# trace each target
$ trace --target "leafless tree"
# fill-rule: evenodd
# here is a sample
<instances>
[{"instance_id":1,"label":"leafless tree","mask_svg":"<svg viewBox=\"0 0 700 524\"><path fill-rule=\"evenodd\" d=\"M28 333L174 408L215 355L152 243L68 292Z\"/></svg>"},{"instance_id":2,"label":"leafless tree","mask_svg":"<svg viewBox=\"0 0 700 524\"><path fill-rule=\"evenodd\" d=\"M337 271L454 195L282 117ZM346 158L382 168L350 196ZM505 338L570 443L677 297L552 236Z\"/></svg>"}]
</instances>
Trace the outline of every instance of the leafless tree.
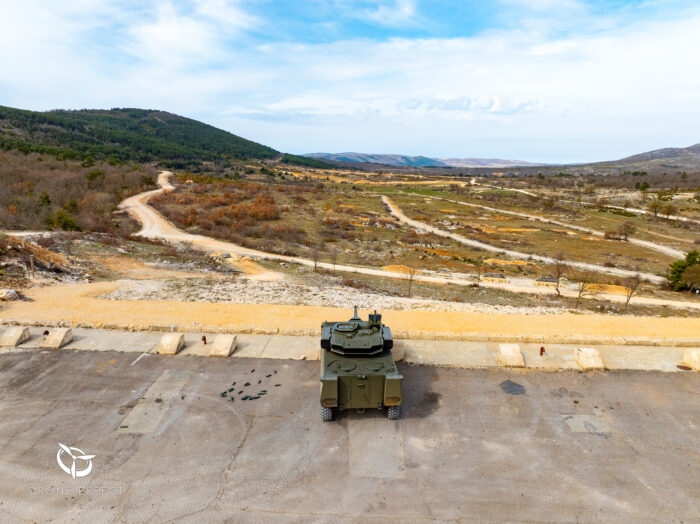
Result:
<instances>
[{"instance_id":1,"label":"leafless tree","mask_svg":"<svg viewBox=\"0 0 700 524\"><path fill-rule=\"evenodd\" d=\"M593 286L594 274L589 272L584 272L579 276L577 284L577 289L576 308L580 307L579 306L580 300L584 297L589 296L593 296L597 295L597 289Z\"/></svg>"},{"instance_id":2,"label":"leafless tree","mask_svg":"<svg viewBox=\"0 0 700 524\"><path fill-rule=\"evenodd\" d=\"M484 265L484 263L483 258L479 257L474 260L474 263L476 271L476 286L479 287L480 285L481 277L483 273Z\"/></svg>"},{"instance_id":3,"label":"leafless tree","mask_svg":"<svg viewBox=\"0 0 700 524\"><path fill-rule=\"evenodd\" d=\"M638 294L639 289L642 279L640 274L636 274L625 280L626 296L625 308L626 310L633 296Z\"/></svg>"},{"instance_id":4,"label":"leafless tree","mask_svg":"<svg viewBox=\"0 0 700 524\"><path fill-rule=\"evenodd\" d=\"M417 270L413 267L407 266L405 270L405 278L407 279L408 285L408 297L411 297L412 287L412 283L417 273Z\"/></svg>"},{"instance_id":5,"label":"leafless tree","mask_svg":"<svg viewBox=\"0 0 700 524\"><path fill-rule=\"evenodd\" d=\"M662 200L661 202L658 198L653 200L648 204L647 209L651 212L652 212L655 218L659 216L657 215L661 212L663 205Z\"/></svg>"},{"instance_id":6,"label":"leafless tree","mask_svg":"<svg viewBox=\"0 0 700 524\"><path fill-rule=\"evenodd\" d=\"M320 255L320 250L316 247L315 246L312 250L312 259L314 263L314 272L318 271L317 270L317 267Z\"/></svg>"},{"instance_id":7,"label":"leafless tree","mask_svg":"<svg viewBox=\"0 0 700 524\"><path fill-rule=\"evenodd\" d=\"M564 275L567 269L567 267L563 253L558 253L554 259L554 276L556 284L554 289L559 297L561 295L560 288L560 282Z\"/></svg>"},{"instance_id":8,"label":"leafless tree","mask_svg":"<svg viewBox=\"0 0 700 524\"><path fill-rule=\"evenodd\" d=\"M619 240L626 241L628 240L628 237L636 231L636 227L633 223L629 222L625 222L620 224L618 228L618 236Z\"/></svg>"},{"instance_id":9,"label":"leafless tree","mask_svg":"<svg viewBox=\"0 0 700 524\"><path fill-rule=\"evenodd\" d=\"M666 217L668 220L671 215L676 213L677 212L677 208L673 204L669 203L663 206L663 213Z\"/></svg>"},{"instance_id":10,"label":"leafless tree","mask_svg":"<svg viewBox=\"0 0 700 524\"><path fill-rule=\"evenodd\" d=\"M337 262L338 254L337 250L336 249L332 249L330 253L330 260L333 266L333 271L335 271L335 267Z\"/></svg>"}]
</instances>

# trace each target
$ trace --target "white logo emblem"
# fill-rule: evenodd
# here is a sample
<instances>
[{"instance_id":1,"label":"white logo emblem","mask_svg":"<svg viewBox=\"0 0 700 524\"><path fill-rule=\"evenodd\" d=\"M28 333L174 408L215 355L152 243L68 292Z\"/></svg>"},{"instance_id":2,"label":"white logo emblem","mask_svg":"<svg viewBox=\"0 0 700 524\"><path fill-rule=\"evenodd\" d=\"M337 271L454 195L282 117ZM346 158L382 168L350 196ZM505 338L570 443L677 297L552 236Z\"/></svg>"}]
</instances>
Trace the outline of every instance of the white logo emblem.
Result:
<instances>
[{"instance_id":1,"label":"white logo emblem","mask_svg":"<svg viewBox=\"0 0 700 524\"><path fill-rule=\"evenodd\" d=\"M58 442L59 448L56 458L59 466L64 472L68 474L74 479L87 476L92 471L92 463L91 459L97 455L86 455L85 452L78 448L66 446ZM62 456L65 452L72 460L70 467L63 463ZM87 461L87 466L82 469L76 469L76 463L79 460L84 462Z\"/></svg>"}]
</instances>

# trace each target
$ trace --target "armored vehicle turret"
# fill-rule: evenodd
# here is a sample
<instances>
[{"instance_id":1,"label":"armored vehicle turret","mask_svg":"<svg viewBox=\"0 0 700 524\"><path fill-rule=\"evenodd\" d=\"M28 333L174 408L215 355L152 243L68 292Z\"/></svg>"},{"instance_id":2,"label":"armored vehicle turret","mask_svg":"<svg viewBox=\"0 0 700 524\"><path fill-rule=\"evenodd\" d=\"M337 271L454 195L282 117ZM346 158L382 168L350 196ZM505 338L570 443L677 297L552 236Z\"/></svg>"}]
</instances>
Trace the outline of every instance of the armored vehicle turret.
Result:
<instances>
[{"instance_id":1,"label":"armored vehicle turret","mask_svg":"<svg viewBox=\"0 0 700 524\"><path fill-rule=\"evenodd\" d=\"M366 321L359 318L356 306L353 317L347 321L323 322L321 340L321 399L322 420L327 421L332 420L334 410L356 409L363 411L368 408L387 409L388 418L393 420L400 418L400 407L402 403L402 377L399 373L392 355L393 341L389 327L382 324L381 317L376 311Z\"/></svg>"}]
</instances>

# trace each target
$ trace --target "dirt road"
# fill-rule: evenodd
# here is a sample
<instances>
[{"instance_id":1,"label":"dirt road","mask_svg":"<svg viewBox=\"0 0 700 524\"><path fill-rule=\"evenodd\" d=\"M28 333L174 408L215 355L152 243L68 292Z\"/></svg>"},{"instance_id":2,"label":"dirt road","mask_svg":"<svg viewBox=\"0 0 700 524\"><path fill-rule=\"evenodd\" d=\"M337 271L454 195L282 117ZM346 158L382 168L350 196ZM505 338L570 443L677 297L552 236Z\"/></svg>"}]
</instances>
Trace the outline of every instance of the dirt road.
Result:
<instances>
[{"instance_id":1,"label":"dirt road","mask_svg":"<svg viewBox=\"0 0 700 524\"><path fill-rule=\"evenodd\" d=\"M548 264L554 264L555 260L550 257L514 251L495 246L467 238L409 218L400 209L390 198L382 195L382 199L393 215L403 222L417 229L428 231L437 235L453 239L460 243L491 252L502 253L514 258L527 259L533 259ZM665 278L656 275L608 267L580 262L570 261L565 262L569 266L589 271L594 271L617 276L630 277L639 274L644 279L653 283L660 284L666 282Z\"/></svg>"},{"instance_id":2,"label":"dirt road","mask_svg":"<svg viewBox=\"0 0 700 524\"><path fill-rule=\"evenodd\" d=\"M316 265L320 268L337 271L364 274L382 277L405 279L405 274L378 269L320 262L316 263L310 259L274 254L247 248L236 244L220 241L204 236L186 233L175 226L147 203L150 198L165 191L171 191L175 189L169 181L172 172L164 171L159 176L158 182L161 188L129 197L121 203L120 207L144 225L138 235L150 238L156 238L172 242L181 242L186 243L196 249L209 253L225 253L235 257L251 257L259 259L278 260L312 267ZM474 282L463 282L439 277L423 276L416 275L415 280L436 283L452 283L470 285ZM268 271L257 278L275 279L282 278L279 273ZM245 271L245 264L240 265Z\"/></svg>"},{"instance_id":3,"label":"dirt road","mask_svg":"<svg viewBox=\"0 0 700 524\"><path fill-rule=\"evenodd\" d=\"M583 232L597 237L604 238L605 236L604 232L582 226L577 225L540 216L518 212L450 199L437 197L427 197L433 199L446 201L470 207L478 208L502 214L506 214L530 220L534 220L549 224L556 225L570 229ZM684 258L686 253L677 249L650 241L629 237L627 241L632 244L638 245L663 254L676 259Z\"/></svg>"},{"instance_id":4,"label":"dirt road","mask_svg":"<svg viewBox=\"0 0 700 524\"><path fill-rule=\"evenodd\" d=\"M199 235L189 234L179 229L167 220L147 203L150 198L161 192L175 190L169 180L172 172L164 171L159 176L158 183L162 188L133 196L123 201L120 207L144 225L139 234L146 237L186 243L197 249L209 253L227 253L236 258L234 262L249 274L254 272L249 265L260 266L251 261L241 260L240 257L277 260L314 267L314 261L309 259L273 254L251 249ZM318 262L317 267L335 271L364 274L387 278L406 279L406 274L379 269L337 264ZM542 294L542 288L535 286L534 281L525 282L526 279L521 279L514 285L483 282L483 286L525 293ZM470 286L474 283L473 279L461 277L445 277L417 274L414 280L431 283ZM700 308L700 303L657 299L644 297L634 297L635 303L676 307ZM278 273L262 269L255 277L261 279L278 280L283 276ZM616 295L598 295L598 298L620 303L624 302L624 298ZM561 289L562 295L576 298L575 289ZM490 246L492 250L503 251Z\"/></svg>"}]
</instances>

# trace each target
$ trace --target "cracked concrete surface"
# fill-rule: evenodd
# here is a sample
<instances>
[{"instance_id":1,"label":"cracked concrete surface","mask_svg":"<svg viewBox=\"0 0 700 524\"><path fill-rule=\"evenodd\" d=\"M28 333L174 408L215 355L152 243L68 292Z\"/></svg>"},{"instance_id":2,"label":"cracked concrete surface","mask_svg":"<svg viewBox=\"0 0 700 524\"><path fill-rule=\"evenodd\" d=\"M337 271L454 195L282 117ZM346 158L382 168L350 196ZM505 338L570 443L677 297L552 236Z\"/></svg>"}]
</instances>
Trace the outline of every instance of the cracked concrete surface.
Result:
<instances>
[{"instance_id":1,"label":"cracked concrete surface","mask_svg":"<svg viewBox=\"0 0 700 524\"><path fill-rule=\"evenodd\" d=\"M250 522L364 521L519 522L691 522L700 520L697 498L700 491L700 376L696 373L628 372L550 373L522 370L470 370L401 365L405 388L405 418L392 423L380 412L344 413L334 423L321 423L318 402L318 363L275 359L148 356L133 364L134 354L87 351L16 351L0 353L0 521L183 522L220 521ZM190 372L179 393L162 399L164 416L149 434L128 434L119 429L163 371ZM73 480L56 465L58 441L96 455L90 476ZM234 381L270 392L256 401L229 401L219 396ZM508 394L500 385L510 379L521 394ZM361 452L366 445L377 468L373 469Z\"/></svg>"}]
</instances>

